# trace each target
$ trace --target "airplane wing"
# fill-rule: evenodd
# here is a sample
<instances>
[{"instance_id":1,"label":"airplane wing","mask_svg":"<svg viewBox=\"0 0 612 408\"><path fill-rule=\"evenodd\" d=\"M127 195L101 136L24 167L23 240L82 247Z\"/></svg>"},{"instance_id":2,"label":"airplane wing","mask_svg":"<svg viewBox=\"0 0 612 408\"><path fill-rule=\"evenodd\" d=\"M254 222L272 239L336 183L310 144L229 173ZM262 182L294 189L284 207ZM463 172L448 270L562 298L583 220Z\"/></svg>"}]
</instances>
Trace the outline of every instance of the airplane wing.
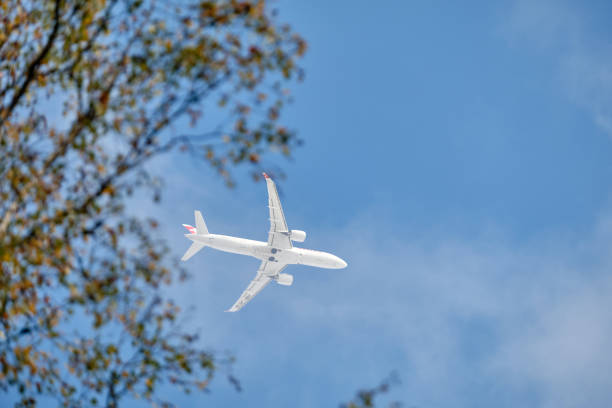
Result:
<instances>
[{"instance_id":1,"label":"airplane wing","mask_svg":"<svg viewBox=\"0 0 612 408\"><path fill-rule=\"evenodd\" d=\"M275 248L284 249L289 249L293 247L290 239L290 235L284 215L282 207L274 181L265 173L263 173L267 185L269 200L268 204L270 215L270 227L268 245Z\"/></svg>"},{"instance_id":2,"label":"airplane wing","mask_svg":"<svg viewBox=\"0 0 612 408\"><path fill-rule=\"evenodd\" d=\"M226 311L231 312L235 312L239 310L243 307L256 295L278 274L288 265L275 262L262 261L255 277L231 308Z\"/></svg>"}]
</instances>

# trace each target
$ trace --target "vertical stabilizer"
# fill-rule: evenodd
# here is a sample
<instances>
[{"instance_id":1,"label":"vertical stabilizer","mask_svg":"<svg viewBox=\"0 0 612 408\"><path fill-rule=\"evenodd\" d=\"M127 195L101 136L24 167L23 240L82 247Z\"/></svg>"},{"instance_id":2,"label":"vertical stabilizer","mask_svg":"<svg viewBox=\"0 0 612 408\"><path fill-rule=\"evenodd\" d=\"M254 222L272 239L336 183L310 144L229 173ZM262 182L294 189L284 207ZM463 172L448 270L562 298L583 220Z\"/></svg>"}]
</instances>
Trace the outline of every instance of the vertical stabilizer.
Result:
<instances>
[{"instance_id":1,"label":"vertical stabilizer","mask_svg":"<svg viewBox=\"0 0 612 408\"><path fill-rule=\"evenodd\" d=\"M201 212L196 210L194 213L195 214L195 218L197 233L201 235L205 235L209 234L209 232L206 225L202 215Z\"/></svg>"},{"instance_id":2,"label":"vertical stabilizer","mask_svg":"<svg viewBox=\"0 0 612 408\"><path fill-rule=\"evenodd\" d=\"M190 235L208 235L209 233L201 212L196 210L194 213L196 226L194 227L189 225L183 224L184 227L188 230L190 234L184 235L193 241L194 241L192 244L185 253L181 259L183 262L189 259L207 245L204 244L204 243L193 240L195 239Z\"/></svg>"}]
</instances>

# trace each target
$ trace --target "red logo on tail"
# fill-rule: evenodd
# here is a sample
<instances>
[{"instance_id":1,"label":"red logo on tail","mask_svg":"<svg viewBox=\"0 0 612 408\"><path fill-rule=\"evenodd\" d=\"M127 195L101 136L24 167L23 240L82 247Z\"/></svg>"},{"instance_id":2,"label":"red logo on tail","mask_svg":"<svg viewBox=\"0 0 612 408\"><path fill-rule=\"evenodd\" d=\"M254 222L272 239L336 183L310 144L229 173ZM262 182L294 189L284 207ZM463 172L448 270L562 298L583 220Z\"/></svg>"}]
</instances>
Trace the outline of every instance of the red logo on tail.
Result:
<instances>
[{"instance_id":1,"label":"red logo on tail","mask_svg":"<svg viewBox=\"0 0 612 408\"><path fill-rule=\"evenodd\" d=\"M182 224L189 232L191 234L196 234L196 230L197 231L195 227L185 224Z\"/></svg>"}]
</instances>

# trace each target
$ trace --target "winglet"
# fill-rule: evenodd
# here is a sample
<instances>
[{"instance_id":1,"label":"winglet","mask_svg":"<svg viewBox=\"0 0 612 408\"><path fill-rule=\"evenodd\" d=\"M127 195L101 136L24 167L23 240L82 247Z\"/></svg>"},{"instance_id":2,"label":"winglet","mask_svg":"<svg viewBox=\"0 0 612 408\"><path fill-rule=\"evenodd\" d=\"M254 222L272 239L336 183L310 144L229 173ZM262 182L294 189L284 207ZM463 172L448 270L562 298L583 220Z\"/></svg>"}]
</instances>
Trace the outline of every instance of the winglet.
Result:
<instances>
[{"instance_id":1,"label":"winglet","mask_svg":"<svg viewBox=\"0 0 612 408\"><path fill-rule=\"evenodd\" d=\"M264 171L262 174L265 179L269 179L270 178Z\"/></svg>"}]
</instances>

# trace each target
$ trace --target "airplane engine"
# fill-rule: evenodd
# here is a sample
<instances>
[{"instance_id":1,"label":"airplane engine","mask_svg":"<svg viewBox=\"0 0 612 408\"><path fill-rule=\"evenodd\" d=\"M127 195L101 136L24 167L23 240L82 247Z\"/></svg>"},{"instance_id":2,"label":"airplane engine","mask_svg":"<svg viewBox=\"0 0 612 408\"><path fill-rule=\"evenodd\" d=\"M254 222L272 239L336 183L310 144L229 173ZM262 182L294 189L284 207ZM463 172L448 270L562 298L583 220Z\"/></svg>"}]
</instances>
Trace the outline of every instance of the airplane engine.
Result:
<instances>
[{"instance_id":1,"label":"airplane engine","mask_svg":"<svg viewBox=\"0 0 612 408\"><path fill-rule=\"evenodd\" d=\"M289 274L284 273L280 273L276 279L276 282L281 285L287 286L291 286L293 282L293 276Z\"/></svg>"},{"instance_id":2,"label":"airplane engine","mask_svg":"<svg viewBox=\"0 0 612 408\"><path fill-rule=\"evenodd\" d=\"M304 231L298 230L291 230L290 235L291 240L297 242L304 242L304 241L306 238L306 234Z\"/></svg>"}]
</instances>

